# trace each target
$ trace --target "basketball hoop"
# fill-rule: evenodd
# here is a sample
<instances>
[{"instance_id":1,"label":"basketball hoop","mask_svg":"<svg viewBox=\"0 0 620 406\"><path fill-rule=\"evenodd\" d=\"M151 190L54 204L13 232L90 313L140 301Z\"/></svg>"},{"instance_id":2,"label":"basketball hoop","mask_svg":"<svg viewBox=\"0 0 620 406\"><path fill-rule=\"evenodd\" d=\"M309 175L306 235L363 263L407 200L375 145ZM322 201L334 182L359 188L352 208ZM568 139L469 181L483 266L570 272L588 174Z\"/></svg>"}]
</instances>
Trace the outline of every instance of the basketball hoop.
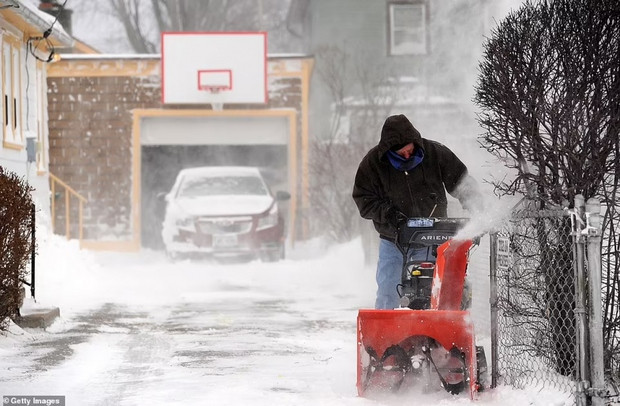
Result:
<instances>
[{"instance_id":1,"label":"basketball hoop","mask_svg":"<svg viewBox=\"0 0 620 406\"><path fill-rule=\"evenodd\" d=\"M208 92L212 94L218 94L222 91L230 89L226 86L208 85L203 85L201 86L200 86L199 90Z\"/></svg>"},{"instance_id":2,"label":"basketball hoop","mask_svg":"<svg viewBox=\"0 0 620 406\"><path fill-rule=\"evenodd\" d=\"M213 95L215 94L219 94L220 92L230 90L230 88L226 86L218 85L201 85L198 90L202 91L207 92ZM221 111L223 108L223 103L221 102L212 102L210 103L212 110L217 111Z\"/></svg>"},{"instance_id":3,"label":"basketball hoop","mask_svg":"<svg viewBox=\"0 0 620 406\"><path fill-rule=\"evenodd\" d=\"M202 92L206 92L213 96L214 95L218 95L225 90L227 92L232 90L232 71L229 69L204 69L197 71L198 86L198 90ZM218 97L207 97L207 100L211 101L212 105L221 103Z\"/></svg>"}]
</instances>

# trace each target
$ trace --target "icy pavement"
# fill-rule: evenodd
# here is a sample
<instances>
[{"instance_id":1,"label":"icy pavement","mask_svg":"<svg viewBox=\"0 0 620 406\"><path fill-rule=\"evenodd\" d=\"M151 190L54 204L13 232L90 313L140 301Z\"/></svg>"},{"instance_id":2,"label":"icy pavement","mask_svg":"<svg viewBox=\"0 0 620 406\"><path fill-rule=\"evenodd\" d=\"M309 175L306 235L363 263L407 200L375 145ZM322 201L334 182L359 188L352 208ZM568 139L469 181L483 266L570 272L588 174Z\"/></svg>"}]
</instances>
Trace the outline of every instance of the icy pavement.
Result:
<instances>
[{"instance_id":1,"label":"icy pavement","mask_svg":"<svg viewBox=\"0 0 620 406\"><path fill-rule=\"evenodd\" d=\"M13 329L0 343L0 395L65 395L67 405L346 405L399 405L408 399L392 398L380 401L358 398L356 390L356 309L370 307L374 301L374 268L364 267L360 241L332 247L316 246L296 247L288 260L272 264L258 262L224 265L204 261L170 263L158 252L147 251L136 254L96 254L80 251L60 240L52 239L40 248L39 264L56 264L48 268L39 265L38 301L61 307L61 318L46 331ZM563 400L553 393L537 393L500 388L482 394L479 405L563 405ZM416 404L450 405L471 403L466 395L453 396L440 391L415 395Z\"/></svg>"}]
</instances>

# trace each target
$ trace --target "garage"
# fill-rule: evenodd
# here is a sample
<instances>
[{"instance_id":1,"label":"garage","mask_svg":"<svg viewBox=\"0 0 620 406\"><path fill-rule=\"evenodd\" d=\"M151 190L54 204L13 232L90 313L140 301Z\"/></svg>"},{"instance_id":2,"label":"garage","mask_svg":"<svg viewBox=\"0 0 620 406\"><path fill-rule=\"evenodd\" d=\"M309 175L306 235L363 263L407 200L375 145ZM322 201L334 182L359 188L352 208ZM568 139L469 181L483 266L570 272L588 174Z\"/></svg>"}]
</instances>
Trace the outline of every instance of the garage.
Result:
<instances>
[{"instance_id":1,"label":"garage","mask_svg":"<svg viewBox=\"0 0 620 406\"><path fill-rule=\"evenodd\" d=\"M275 168L280 177L273 182L290 192L288 235L291 242L308 237L308 217L302 214L308 211L309 88L313 59L302 55L280 55L267 58L267 97L262 103L238 102L234 103L170 104L162 100L161 55L110 56L106 55L64 55L62 60L49 66L48 75L48 93L50 140L50 172L88 199L79 225L83 232L73 234L80 237L80 247L96 250L137 251L144 247L158 246L153 229L159 222L153 202L160 189L166 189L179 168L191 165L237 163ZM57 224L65 224L64 211L57 211L54 216Z\"/></svg>"},{"instance_id":2,"label":"garage","mask_svg":"<svg viewBox=\"0 0 620 406\"><path fill-rule=\"evenodd\" d=\"M171 189L177 174L182 169L201 166L253 166L258 167L272 191L285 191L295 196L295 158L290 158L295 142L295 113L287 110L234 111L188 110L157 110L149 112L144 112L139 120L140 146L140 185L141 239L143 248L162 249L161 230L165 207L164 195ZM288 230L292 229L295 218L289 214L294 212L295 198L281 206L287 218Z\"/></svg>"}]
</instances>

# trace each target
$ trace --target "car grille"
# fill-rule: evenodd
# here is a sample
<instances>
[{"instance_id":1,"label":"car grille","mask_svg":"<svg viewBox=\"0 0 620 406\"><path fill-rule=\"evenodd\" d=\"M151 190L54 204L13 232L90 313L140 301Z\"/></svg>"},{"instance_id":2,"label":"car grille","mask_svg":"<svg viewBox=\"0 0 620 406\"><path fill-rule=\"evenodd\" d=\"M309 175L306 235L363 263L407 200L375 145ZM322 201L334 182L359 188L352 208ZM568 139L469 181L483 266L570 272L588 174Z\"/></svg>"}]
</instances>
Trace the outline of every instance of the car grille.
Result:
<instances>
[{"instance_id":1,"label":"car grille","mask_svg":"<svg viewBox=\"0 0 620 406\"><path fill-rule=\"evenodd\" d=\"M198 228L201 233L208 234L239 234L250 233L252 226L252 217L243 217L241 218L219 218L205 219L203 218L198 220Z\"/></svg>"}]
</instances>

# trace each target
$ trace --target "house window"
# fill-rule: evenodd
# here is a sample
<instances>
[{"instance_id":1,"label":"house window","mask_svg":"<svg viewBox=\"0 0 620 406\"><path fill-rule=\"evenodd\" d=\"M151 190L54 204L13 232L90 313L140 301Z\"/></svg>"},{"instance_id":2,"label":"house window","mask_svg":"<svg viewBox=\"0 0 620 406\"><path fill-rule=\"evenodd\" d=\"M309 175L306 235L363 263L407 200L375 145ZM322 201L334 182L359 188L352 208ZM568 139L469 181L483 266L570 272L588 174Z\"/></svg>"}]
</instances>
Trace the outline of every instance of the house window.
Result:
<instances>
[{"instance_id":1,"label":"house window","mask_svg":"<svg viewBox=\"0 0 620 406\"><path fill-rule=\"evenodd\" d=\"M3 129L3 146L11 148L23 148L24 143L21 123L22 119L21 115L22 111L21 106L21 71L20 58L21 48L18 40L3 34L2 41L2 94L1 101Z\"/></svg>"},{"instance_id":2,"label":"house window","mask_svg":"<svg viewBox=\"0 0 620 406\"><path fill-rule=\"evenodd\" d=\"M427 53L426 5L423 3L389 3L389 49L390 55L414 55Z\"/></svg>"}]
</instances>

